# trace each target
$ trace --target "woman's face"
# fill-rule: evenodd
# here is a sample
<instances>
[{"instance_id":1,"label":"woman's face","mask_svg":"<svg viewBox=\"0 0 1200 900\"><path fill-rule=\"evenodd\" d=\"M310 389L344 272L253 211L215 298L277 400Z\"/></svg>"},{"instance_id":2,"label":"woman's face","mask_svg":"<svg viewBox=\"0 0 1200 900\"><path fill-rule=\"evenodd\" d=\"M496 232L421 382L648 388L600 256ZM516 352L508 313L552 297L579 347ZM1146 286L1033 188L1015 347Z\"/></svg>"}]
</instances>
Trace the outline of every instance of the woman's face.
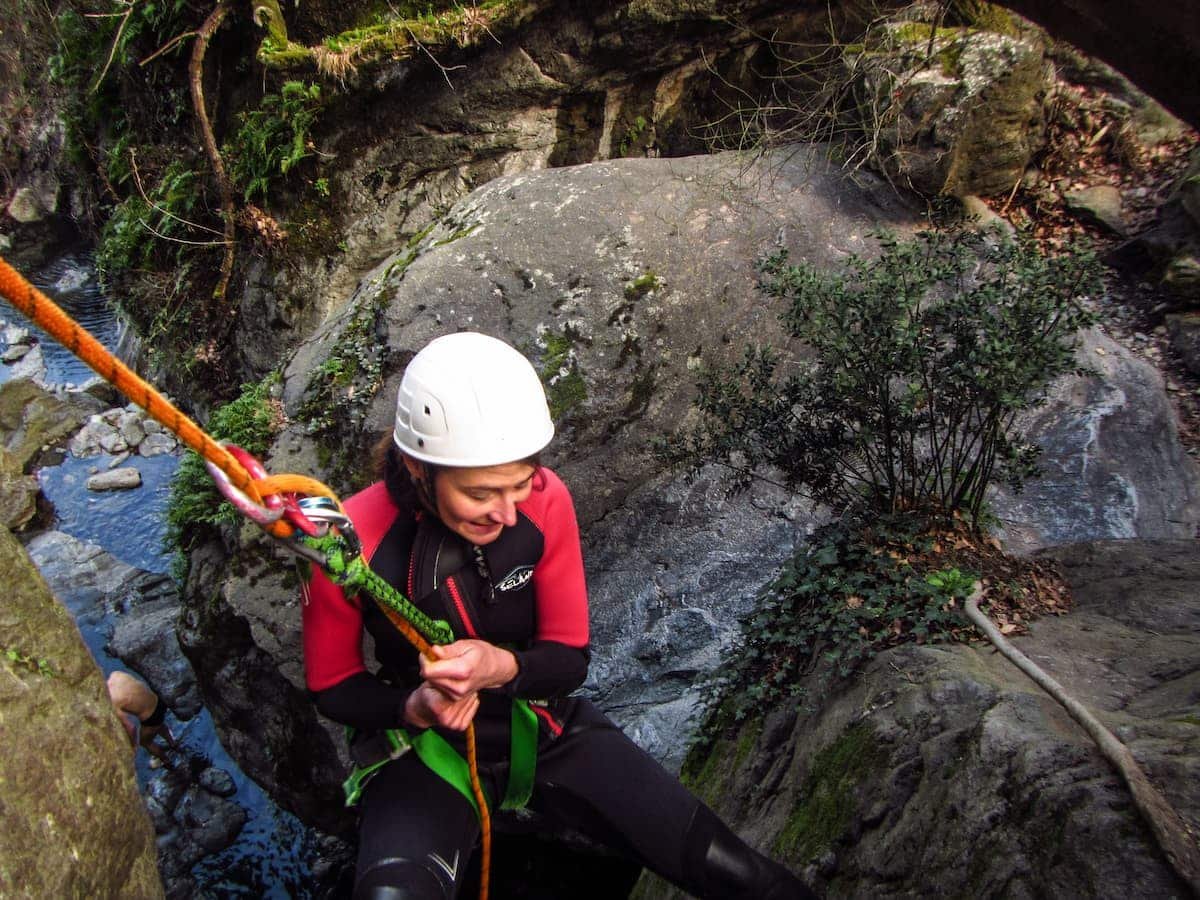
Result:
<instances>
[{"instance_id":1,"label":"woman's face","mask_svg":"<svg viewBox=\"0 0 1200 900\"><path fill-rule=\"evenodd\" d=\"M529 498L536 467L527 462L519 461L486 467L440 468L435 477L435 495L439 517L448 528L476 545L486 545L497 539L505 526L516 525L516 505ZM421 477L420 465L406 457L406 463L413 478Z\"/></svg>"}]
</instances>

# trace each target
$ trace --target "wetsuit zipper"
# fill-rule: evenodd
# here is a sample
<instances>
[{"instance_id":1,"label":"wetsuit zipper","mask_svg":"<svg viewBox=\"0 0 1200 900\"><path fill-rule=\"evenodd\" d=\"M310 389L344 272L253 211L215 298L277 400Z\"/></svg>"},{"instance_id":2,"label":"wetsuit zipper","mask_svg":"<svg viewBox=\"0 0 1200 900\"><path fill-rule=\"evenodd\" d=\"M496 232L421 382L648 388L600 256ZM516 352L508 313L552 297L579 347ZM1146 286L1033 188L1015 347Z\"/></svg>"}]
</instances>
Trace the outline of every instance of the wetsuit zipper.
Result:
<instances>
[{"instance_id":1,"label":"wetsuit zipper","mask_svg":"<svg viewBox=\"0 0 1200 900\"><path fill-rule=\"evenodd\" d=\"M478 638L478 633L468 613L465 601L454 578L452 577L447 577L446 582L446 586L449 592L466 631L469 637L474 638Z\"/></svg>"}]
</instances>

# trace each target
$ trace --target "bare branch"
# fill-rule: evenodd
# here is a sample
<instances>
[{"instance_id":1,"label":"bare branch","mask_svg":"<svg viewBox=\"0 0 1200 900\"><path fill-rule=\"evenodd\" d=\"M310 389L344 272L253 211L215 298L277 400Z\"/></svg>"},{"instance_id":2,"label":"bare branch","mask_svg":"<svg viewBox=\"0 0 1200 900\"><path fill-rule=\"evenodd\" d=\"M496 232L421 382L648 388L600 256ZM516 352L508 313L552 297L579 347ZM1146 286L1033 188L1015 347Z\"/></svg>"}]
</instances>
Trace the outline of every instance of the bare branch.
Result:
<instances>
[{"instance_id":1,"label":"bare branch","mask_svg":"<svg viewBox=\"0 0 1200 900\"><path fill-rule=\"evenodd\" d=\"M147 205L164 216L179 222L187 227L220 235L222 232L204 225L186 220L174 214L164 207L160 206L149 198L145 191L136 162L136 149L130 146L129 150L131 169L134 178L134 182L140 196ZM212 241L201 245L212 245ZM215 243L222 245L224 241Z\"/></svg>"},{"instance_id":2,"label":"bare branch","mask_svg":"<svg viewBox=\"0 0 1200 900\"><path fill-rule=\"evenodd\" d=\"M217 247L226 246L225 240L209 241L193 241L171 236L157 230L146 221L140 218L138 221L140 225L160 239L171 242L190 246L203 247Z\"/></svg>"},{"instance_id":3,"label":"bare branch","mask_svg":"<svg viewBox=\"0 0 1200 900\"><path fill-rule=\"evenodd\" d=\"M123 33L136 4L136 0L129 0L127 8L123 13L94 14L94 17L110 17L121 16L121 21L112 42L107 60L88 93L95 93L104 79L113 61Z\"/></svg>"},{"instance_id":4,"label":"bare branch","mask_svg":"<svg viewBox=\"0 0 1200 900\"><path fill-rule=\"evenodd\" d=\"M977 581L975 588L966 602L966 611L969 618L988 638L1000 653L1055 699L1096 743L1103 756L1117 769L1129 788L1135 805L1151 829L1175 871L1200 895L1200 852L1181 817L1151 782L1128 748L1081 703L1069 695L1059 683L1011 644L977 607L984 591Z\"/></svg>"},{"instance_id":5,"label":"bare branch","mask_svg":"<svg viewBox=\"0 0 1200 900\"><path fill-rule=\"evenodd\" d=\"M181 42L197 35L197 31L189 31L180 34L171 39L156 51L144 59L139 62L139 66L144 66L156 58L168 52Z\"/></svg>"},{"instance_id":6,"label":"bare branch","mask_svg":"<svg viewBox=\"0 0 1200 900\"><path fill-rule=\"evenodd\" d=\"M235 211L232 189L212 129L207 112L203 89L203 62L211 38L230 10L231 0L219 0L197 33L189 68L190 83L193 105L204 147L220 189L224 222L224 242L225 250L220 273L220 279L213 294L219 299L224 299L232 273L235 250Z\"/></svg>"},{"instance_id":7,"label":"bare branch","mask_svg":"<svg viewBox=\"0 0 1200 900\"><path fill-rule=\"evenodd\" d=\"M413 44L428 56L441 72L449 87L453 90L455 90L454 86L449 77L449 72L461 69L465 69L466 65L460 65L448 67L442 64L425 46L416 36L411 29L406 29Z\"/></svg>"}]
</instances>

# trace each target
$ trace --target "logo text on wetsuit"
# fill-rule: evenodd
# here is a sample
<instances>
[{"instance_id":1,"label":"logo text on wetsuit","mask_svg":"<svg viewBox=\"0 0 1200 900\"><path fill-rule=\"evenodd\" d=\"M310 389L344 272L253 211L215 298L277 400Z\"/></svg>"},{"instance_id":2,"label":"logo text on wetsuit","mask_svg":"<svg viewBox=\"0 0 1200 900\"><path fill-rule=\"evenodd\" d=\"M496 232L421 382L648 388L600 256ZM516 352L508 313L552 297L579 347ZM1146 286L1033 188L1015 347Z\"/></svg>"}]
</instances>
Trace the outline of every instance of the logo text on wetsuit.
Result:
<instances>
[{"instance_id":1,"label":"logo text on wetsuit","mask_svg":"<svg viewBox=\"0 0 1200 900\"><path fill-rule=\"evenodd\" d=\"M500 592L506 592L518 589L523 586L532 578L533 570L533 566L523 566L514 569L509 573L495 585L495 589Z\"/></svg>"}]
</instances>

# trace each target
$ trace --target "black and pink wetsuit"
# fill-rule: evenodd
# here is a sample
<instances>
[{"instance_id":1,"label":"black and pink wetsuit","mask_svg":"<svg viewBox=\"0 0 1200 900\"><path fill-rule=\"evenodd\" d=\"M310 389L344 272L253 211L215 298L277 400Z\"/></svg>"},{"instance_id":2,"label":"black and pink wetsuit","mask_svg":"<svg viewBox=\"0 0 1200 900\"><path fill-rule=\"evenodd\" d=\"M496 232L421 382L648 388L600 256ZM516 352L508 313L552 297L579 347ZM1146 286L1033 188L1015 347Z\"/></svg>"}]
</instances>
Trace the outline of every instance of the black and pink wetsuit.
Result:
<instances>
[{"instance_id":1,"label":"black and pink wetsuit","mask_svg":"<svg viewBox=\"0 0 1200 900\"><path fill-rule=\"evenodd\" d=\"M588 619L586 585L574 507L566 487L552 471L539 468L530 497L517 506L518 521L487 546L474 547L428 514L398 508L382 482L365 489L345 503L372 568L431 617L448 620L457 638L477 638L512 649L520 674L502 690L483 691L475 722L481 776L495 798L506 784L512 697L529 699L539 719L539 747L531 806L555 826L583 832L702 897L808 897L784 869L748 849L704 806L588 701L568 695L585 680L588 662ZM366 898L451 898L457 896L480 827L467 800L409 752L380 768L363 789L355 897ZM303 615L306 680L321 713L366 735L403 726L407 696L420 684L418 655L369 597L348 598L319 571L305 590ZM363 629L373 637L377 669L369 672L362 653ZM447 742L462 750L462 734L438 729Z\"/></svg>"}]
</instances>

